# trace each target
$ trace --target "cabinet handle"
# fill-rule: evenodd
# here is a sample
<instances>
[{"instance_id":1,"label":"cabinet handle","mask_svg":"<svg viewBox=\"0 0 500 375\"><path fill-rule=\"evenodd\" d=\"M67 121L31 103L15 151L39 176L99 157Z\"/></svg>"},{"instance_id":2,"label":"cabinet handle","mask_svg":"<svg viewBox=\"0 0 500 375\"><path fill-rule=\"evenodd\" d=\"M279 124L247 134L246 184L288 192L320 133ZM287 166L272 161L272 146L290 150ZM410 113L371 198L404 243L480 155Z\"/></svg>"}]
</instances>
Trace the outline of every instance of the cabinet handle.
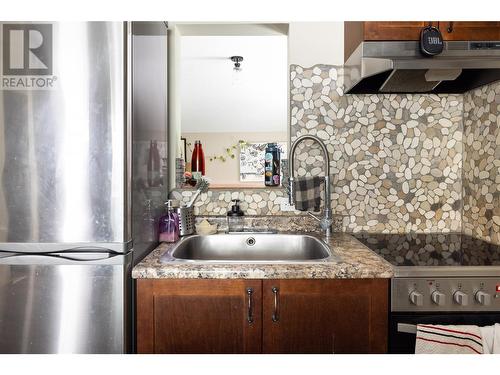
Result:
<instances>
[{"instance_id":1,"label":"cabinet handle","mask_svg":"<svg viewBox=\"0 0 500 375\"><path fill-rule=\"evenodd\" d=\"M253 288L247 288L246 292L247 292L248 299L248 303L247 318L248 323L253 323L254 320L253 315Z\"/></svg>"},{"instance_id":2,"label":"cabinet handle","mask_svg":"<svg viewBox=\"0 0 500 375\"><path fill-rule=\"evenodd\" d=\"M274 310L272 316L272 321L274 322L278 322L279 318L279 288L277 287L273 287L272 290L274 297Z\"/></svg>"},{"instance_id":3,"label":"cabinet handle","mask_svg":"<svg viewBox=\"0 0 500 375\"><path fill-rule=\"evenodd\" d=\"M448 25L447 31L448 33L452 33L453 31L453 21L450 21Z\"/></svg>"}]
</instances>

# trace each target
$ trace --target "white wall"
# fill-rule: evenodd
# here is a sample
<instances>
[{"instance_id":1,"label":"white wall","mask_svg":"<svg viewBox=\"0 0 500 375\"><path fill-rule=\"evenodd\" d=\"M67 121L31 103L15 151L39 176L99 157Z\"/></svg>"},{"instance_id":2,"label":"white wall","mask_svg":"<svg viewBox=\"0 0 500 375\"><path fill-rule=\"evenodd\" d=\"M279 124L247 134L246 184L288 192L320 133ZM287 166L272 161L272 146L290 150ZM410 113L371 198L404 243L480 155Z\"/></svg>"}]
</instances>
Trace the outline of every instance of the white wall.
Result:
<instances>
[{"instance_id":1,"label":"white wall","mask_svg":"<svg viewBox=\"0 0 500 375\"><path fill-rule=\"evenodd\" d=\"M243 132L251 130L257 132L286 132L287 124L287 35L274 35L246 36L181 36L181 47L180 87L181 93L181 132ZM241 72L233 72L234 63L229 58L235 55L242 56Z\"/></svg>"},{"instance_id":2,"label":"white wall","mask_svg":"<svg viewBox=\"0 0 500 375\"><path fill-rule=\"evenodd\" d=\"M344 61L344 22L293 22L289 24L289 64L296 64L306 68L318 64L343 65Z\"/></svg>"},{"instance_id":3,"label":"white wall","mask_svg":"<svg viewBox=\"0 0 500 375\"><path fill-rule=\"evenodd\" d=\"M176 174L175 159L181 155L181 145L180 141L181 133L181 128L180 124L181 118L180 85L179 86L180 75L179 71L180 67L180 41L181 37L178 29L175 25L168 30L168 80L169 84L168 97L168 140L169 144L167 149L169 162L168 172L169 176L169 184L171 189L175 187Z\"/></svg>"}]
</instances>

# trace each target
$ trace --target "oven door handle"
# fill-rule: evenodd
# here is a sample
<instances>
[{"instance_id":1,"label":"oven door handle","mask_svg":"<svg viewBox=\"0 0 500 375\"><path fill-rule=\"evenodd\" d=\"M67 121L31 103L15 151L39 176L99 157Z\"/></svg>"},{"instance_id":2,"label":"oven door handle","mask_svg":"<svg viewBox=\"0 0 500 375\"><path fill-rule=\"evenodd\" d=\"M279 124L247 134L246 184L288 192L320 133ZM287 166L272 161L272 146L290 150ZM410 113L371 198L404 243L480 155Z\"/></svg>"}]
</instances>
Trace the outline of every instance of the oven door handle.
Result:
<instances>
[{"instance_id":1,"label":"oven door handle","mask_svg":"<svg viewBox=\"0 0 500 375\"><path fill-rule=\"evenodd\" d=\"M417 326L413 324L401 323L397 323L397 332L404 333L416 334L417 332Z\"/></svg>"}]
</instances>

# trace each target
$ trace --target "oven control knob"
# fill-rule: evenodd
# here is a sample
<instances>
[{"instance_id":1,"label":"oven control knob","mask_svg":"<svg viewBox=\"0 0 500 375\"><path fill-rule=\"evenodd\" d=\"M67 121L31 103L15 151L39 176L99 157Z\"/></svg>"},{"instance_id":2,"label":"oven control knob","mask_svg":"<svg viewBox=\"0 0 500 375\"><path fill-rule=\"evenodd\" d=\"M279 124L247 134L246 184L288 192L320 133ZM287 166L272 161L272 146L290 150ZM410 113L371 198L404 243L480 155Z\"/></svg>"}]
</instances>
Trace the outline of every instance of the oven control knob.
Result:
<instances>
[{"instance_id":1,"label":"oven control knob","mask_svg":"<svg viewBox=\"0 0 500 375\"><path fill-rule=\"evenodd\" d=\"M478 303L485 306L489 306L491 303L491 295L488 293L482 291L478 291L475 295L475 298Z\"/></svg>"},{"instance_id":2,"label":"oven control knob","mask_svg":"<svg viewBox=\"0 0 500 375\"><path fill-rule=\"evenodd\" d=\"M423 304L423 295L420 293L416 291L412 291L409 296L411 303L417 306L422 306Z\"/></svg>"},{"instance_id":3,"label":"oven control knob","mask_svg":"<svg viewBox=\"0 0 500 375\"><path fill-rule=\"evenodd\" d=\"M433 303L439 306L443 306L444 305L446 301L446 297L444 293L442 293L437 290L436 290L432 292L431 297Z\"/></svg>"},{"instance_id":4,"label":"oven control knob","mask_svg":"<svg viewBox=\"0 0 500 375\"><path fill-rule=\"evenodd\" d=\"M459 305L464 306L468 305L468 295L461 291L457 291L453 294L453 298L456 304L457 303Z\"/></svg>"}]
</instances>

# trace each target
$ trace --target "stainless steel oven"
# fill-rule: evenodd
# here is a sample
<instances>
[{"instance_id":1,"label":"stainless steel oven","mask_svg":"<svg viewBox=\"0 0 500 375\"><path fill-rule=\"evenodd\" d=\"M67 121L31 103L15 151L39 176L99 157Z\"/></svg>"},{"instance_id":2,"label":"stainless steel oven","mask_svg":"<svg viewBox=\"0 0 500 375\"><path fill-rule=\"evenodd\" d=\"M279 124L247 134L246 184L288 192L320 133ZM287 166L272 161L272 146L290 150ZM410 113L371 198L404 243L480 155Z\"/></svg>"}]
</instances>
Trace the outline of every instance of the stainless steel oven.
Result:
<instances>
[{"instance_id":1,"label":"stainless steel oven","mask_svg":"<svg viewBox=\"0 0 500 375\"><path fill-rule=\"evenodd\" d=\"M391 282L389 325L389 353L415 353L416 324L474 325L484 326L500 323L500 246L457 233L413 234L384 234L356 233L355 237L394 265L394 276Z\"/></svg>"},{"instance_id":2,"label":"stainless steel oven","mask_svg":"<svg viewBox=\"0 0 500 375\"><path fill-rule=\"evenodd\" d=\"M389 352L396 354L407 354L415 352L416 324L470 325L485 326L492 325L500 322L500 277L428 277L415 278L393 278L391 285L391 310L389 316Z\"/></svg>"}]
</instances>

